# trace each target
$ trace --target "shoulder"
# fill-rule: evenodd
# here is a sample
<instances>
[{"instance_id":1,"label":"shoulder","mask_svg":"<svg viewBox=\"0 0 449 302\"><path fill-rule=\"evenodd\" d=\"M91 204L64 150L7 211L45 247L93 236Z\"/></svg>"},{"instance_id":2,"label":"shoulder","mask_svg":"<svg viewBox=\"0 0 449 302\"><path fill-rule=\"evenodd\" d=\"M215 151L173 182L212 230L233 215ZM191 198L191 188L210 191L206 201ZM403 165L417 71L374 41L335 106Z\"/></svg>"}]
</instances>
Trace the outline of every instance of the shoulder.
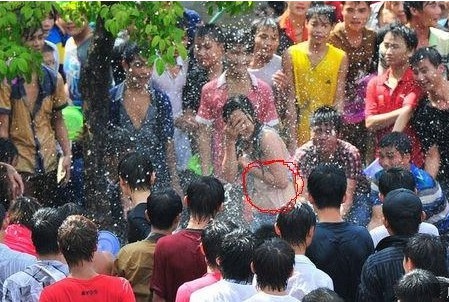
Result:
<instances>
[{"instance_id":1,"label":"shoulder","mask_svg":"<svg viewBox=\"0 0 449 302\"><path fill-rule=\"evenodd\" d=\"M328 43L329 50L329 54L336 56L339 58L343 58L346 54L347 53L343 50L336 47L331 44Z\"/></svg>"}]
</instances>

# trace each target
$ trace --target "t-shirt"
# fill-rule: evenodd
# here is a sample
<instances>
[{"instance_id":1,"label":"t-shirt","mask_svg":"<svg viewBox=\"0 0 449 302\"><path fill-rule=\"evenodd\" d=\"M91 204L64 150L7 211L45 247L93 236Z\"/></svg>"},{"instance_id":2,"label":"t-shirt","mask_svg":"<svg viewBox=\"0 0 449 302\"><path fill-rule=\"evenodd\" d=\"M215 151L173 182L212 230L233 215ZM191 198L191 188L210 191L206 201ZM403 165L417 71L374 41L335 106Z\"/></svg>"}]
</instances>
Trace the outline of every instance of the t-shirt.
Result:
<instances>
[{"instance_id":1,"label":"t-shirt","mask_svg":"<svg viewBox=\"0 0 449 302\"><path fill-rule=\"evenodd\" d=\"M347 222L340 222L336 223L318 223L315 232L311 245L307 249L306 254L317 267L325 272L332 278L334 286L334 291L342 297L346 301L354 301L357 287L360 282L360 276L363 265L365 261L374 251L373 243L370 235L367 229Z\"/></svg>"},{"instance_id":2,"label":"t-shirt","mask_svg":"<svg viewBox=\"0 0 449 302\"><path fill-rule=\"evenodd\" d=\"M212 273L208 273L202 277L185 283L179 287L176 296L176 302L189 302L191 294L195 291L210 285L217 282L221 279L221 273L218 271Z\"/></svg>"},{"instance_id":3,"label":"t-shirt","mask_svg":"<svg viewBox=\"0 0 449 302\"><path fill-rule=\"evenodd\" d=\"M282 69L282 58L279 56L275 54L268 63L261 68L258 69L248 68L248 71L256 77L261 80L273 87L273 82L272 78L274 74L278 71Z\"/></svg>"},{"instance_id":4,"label":"t-shirt","mask_svg":"<svg viewBox=\"0 0 449 302\"><path fill-rule=\"evenodd\" d=\"M176 293L178 289L183 283L199 278L205 274L207 268L204 256L200 248L202 230L192 229L185 229L175 234L166 236L160 239L157 243L154 256L154 267L150 285L151 290L155 292L158 296L163 298L167 301L175 301Z\"/></svg>"},{"instance_id":5,"label":"t-shirt","mask_svg":"<svg viewBox=\"0 0 449 302\"><path fill-rule=\"evenodd\" d=\"M198 290L193 293L190 300L192 302L231 302L243 301L258 293L256 289L253 285L249 284L242 284L223 279L211 285Z\"/></svg>"},{"instance_id":6,"label":"t-shirt","mask_svg":"<svg viewBox=\"0 0 449 302\"><path fill-rule=\"evenodd\" d=\"M146 202L141 202L128 212L127 216L128 226L128 243L132 243L141 240L145 239L151 231L151 226L149 222L145 216L146 206Z\"/></svg>"},{"instance_id":7,"label":"t-shirt","mask_svg":"<svg viewBox=\"0 0 449 302\"><path fill-rule=\"evenodd\" d=\"M26 253L35 256L37 256L36 250L34 245L32 241L32 234L31 230L27 227L21 224L9 224L5 231L5 234L3 239L3 243L13 250L20 252Z\"/></svg>"},{"instance_id":8,"label":"t-shirt","mask_svg":"<svg viewBox=\"0 0 449 302\"><path fill-rule=\"evenodd\" d=\"M289 295L271 295L264 292L258 292L257 294L246 300L244 301L247 302L268 302L272 301L287 302L296 302L301 301Z\"/></svg>"},{"instance_id":9,"label":"t-shirt","mask_svg":"<svg viewBox=\"0 0 449 302\"><path fill-rule=\"evenodd\" d=\"M77 279L70 277L61 280L45 288L42 293L40 298L40 302L106 302L134 302L135 300L133 292L130 284L125 278L102 275L98 275L90 279Z\"/></svg>"},{"instance_id":10,"label":"t-shirt","mask_svg":"<svg viewBox=\"0 0 449 302\"><path fill-rule=\"evenodd\" d=\"M384 225L382 225L375 228L373 228L370 232L370 234L372 238L375 249L376 248L379 242L390 235L388 231ZM418 233L430 234L432 235L439 236L439 234L438 230L435 226L431 224L426 222L422 222L421 224L420 222Z\"/></svg>"}]
</instances>

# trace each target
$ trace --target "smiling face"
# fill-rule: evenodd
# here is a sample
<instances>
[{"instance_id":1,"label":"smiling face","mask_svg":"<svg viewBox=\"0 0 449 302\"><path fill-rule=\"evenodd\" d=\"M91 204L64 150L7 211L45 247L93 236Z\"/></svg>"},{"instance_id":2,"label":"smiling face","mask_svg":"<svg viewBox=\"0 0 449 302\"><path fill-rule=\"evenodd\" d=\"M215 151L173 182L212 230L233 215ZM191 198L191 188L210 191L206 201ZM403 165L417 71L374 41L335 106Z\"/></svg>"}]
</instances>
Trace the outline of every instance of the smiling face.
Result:
<instances>
[{"instance_id":1,"label":"smiling face","mask_svg":"<svg viewBox=\"0 0 449 302\"><path fill-rule=\"evenodd\" d=\"M410 154L406 154L402 155L395 147L383 147L385 148L380 148L379 155L379 163L382 167L383 169L387 170L394 167L397 168L409 169L410 158Z\"/></svg>"},{"instance_id":2,"label":"smiling face","mask_svg":"<svg viewBox=\"0 0 449 302\"><path fill-rule=\"evenodd\" d=\"M254 53L255 55L268 60L272 58L277 49L279 45L279 33L277 28L270 27L266 26L262 26L256 31L254 49Z\"/></svg>"},{"instance_id":3,"label":"smiling face","mask_svg":"<svg viewBox=\"0 0 449 302\"><path fill-rule=\"evenodd\" d=\"M416 16L420 18L419 19L422 25L429 27L433 27L437 26L437 24L441 16L442 11L437 1L430 1L428 2L424 2L423 9L422 11L416 11Z\"/></svg>"},{"instance_id":4,"label":"smiling face","mask_svg":"<svg viewBox=\"0 0 449 302\"><path fill-rule=\"evenodd\" d=\"M41 52L44 45L44 35L43 30L39 28L28 36L24 38L24 41L25 45L37 51Z\"/></svg>"},{"instance_id":5,"label":"smiling face","mask_svg":"<svg viewBox=\"0 0 449 302\"><path fill-rule=\"evenodd\" d=\"M312 2L308 1L289 1L288 4L289 16L293 19L301 18L305 18L306 13Z\"/></svg>"},{"instance_id":6,"label":"smiling face","mask_svg":"<svg viewBox=\"0 0 449 302\"><path fill-rule=\"evenodd\" d=\"M308 39L310 43L315 44L323 44L327 42L329 36L332 29L333 29L333 25L327 17L323 16L313 16L306 24L308 32Z\"/></svg>"},{"instance_id":7,"label":"smiling face","mask_svg":"<svg viewBox=\"0 0 449 302\"><path fill-rule=\"evenodd\" d=\"M425 58L417 63L413 68L414 76L417 81L424 91L429 92L434 92L435 88L441 86L439 85L444 79L444 65L435 66L430 62L428 58Z\"/></svg>"},{"instance_id":8,"label":"smiling face","mask_svg":"<svg viewBox=\"0 0 449 302\"><path fill-rule=\"evenodd\" d=\"M363 1L358 2L346 1L344 5L343 4L343 9L342 13L345 26L346 29L352 31L360 32L365 26L370 14L370 8L367 2Z\"/></svg>"},{"instance_id":9,"label":"smiling face","mask_svg":"<svg viewBox=\"0 0 449 302\"><path fill-rule=\"evenodd\" d=\"M127 72L127 80L129 84L141 85L145 85L148 81L151 75L151 68L147 65L147 61L142 57L140 55L136 55L135 59L129 64L129 65L125 63L124 67Z\"/></svg>"}]
</instances>

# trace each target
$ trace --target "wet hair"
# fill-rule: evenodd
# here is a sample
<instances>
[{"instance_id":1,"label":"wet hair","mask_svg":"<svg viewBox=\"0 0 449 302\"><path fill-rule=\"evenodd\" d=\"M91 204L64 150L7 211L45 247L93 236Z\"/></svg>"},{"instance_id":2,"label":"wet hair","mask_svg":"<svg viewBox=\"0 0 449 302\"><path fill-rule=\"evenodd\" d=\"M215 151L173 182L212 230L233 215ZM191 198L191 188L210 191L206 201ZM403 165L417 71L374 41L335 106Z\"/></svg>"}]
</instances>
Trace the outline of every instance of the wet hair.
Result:
<instances>
[{"instance_id":1,"label":"wet hair","mask_svg":"<svg viewBox=\"0 0 449 302\"><path fill-rule=\"evenodd\" d=\"M284 291L287 286L287 282L293 271L295 262L295 252L289 243L279 238L271 238L273 239L267 240L254 250L253 265L254 273L256 274L257 286L261 289L267 289L271 290Z\"/></svg>"},{"instance_id":2,"label":"wet hair","mask_svg":"<svg viewBox=\"0 0 449 302\"><path fill-rule=\"evenodd\" d=\"M153 165L150 159L147 155L137 152L130 152L123 157L120 161L118 165L118 175L129 185L132 190L149 190L151 186L151 178L154 171Z\"/></svg>"},{"instance_id":3,"label":"wet hair","mask_svg":"<svg viewBox=\"0 0 449 302\"><path fill-rule=\"evenodd\" d=\"M384 197L391 191L401 188L410 189L408 190L415 191L416 189L416 182L414 177L412 173L408 170L398 167L393 167L387 170L383 170L380 175L378 187L379 187L379 191Z\"/></svg>"},{"instance_id":4,"label":"wet hair","mask_svg":"<svg viewBox=\"0 0 449 302\"><path fill-rule=\"evenodd\" d=\"M207 264L212 267L217 267L216 260L217 257L221 248L221 244L225 235L230 233L239 227L233 222L228 220L229 221L212 220L206 227L202 232L201 238L202 246L205 256Z\"/></svg>"},{"instance_id":5,"label":"wet hair","mask_svg":"<svg viewBox=\"0 0 449 302\"><path fill-rule=\"evenodd\" d=\"M45 255L58 253L59 249L57 239L58 230L64 220L56 208L45 207L38 210L33 216L31 221L32 225L31 229L32 235L31 237L37 253L40 255Z\"/></svg>"},{"instance_id":6,"label":"wet hair","mask_svg":"<svg viewBox=\"0 0 449 302\"><path fill-rule=\"evenodd\" d=\"M14 158L18 156L18 152L17 148L14 144L11 139L7 138L0 138L0 162L3 162L12 165Z\"/></svg>"},{"instance_id":7,"label":"wet hair","mask_svg":"<svg viewBox=\"0 0 449 302\"><path fill-rule=\"evenodd\" d=\"M307 235L311 228L316 226L317 221L316 216L312 208L308 204L304 203L298 203L291 211L287 211L279 213L277 217L276 224L281 234L281 238L285 240L292 245L296 246L305 243Z\"/></svg>"},{"instance_id":8,"label":"wet hair","mask_svg":"<svg viewBox=\"0 0 449 302\"><path fill-rule=\"evenodd\" d=\"M262 17L255 19L251 24L251 36L254 41L258 32L263 28L269 28L274 29L278 34L278 38L279 36L279 28L277 24L275 19L268 17Z\"/></svg>"},{"instance_id":9,"label":"wet hair","mask_svg":"<svg viewBox=\"0 0 449 302\"><path fill-rule=\"evenodd\" d=\"M249 54L253 53L254 47L254 39L251 39L251 32L248 30L239 28L232 26L231 27L227 29L225 36L225 52L234 49L239 46L244 46L245 48L245 52Z\"/></svg>"},{"instance_id":10,"label":"wet hair","mask_svg":"<svg viewBox=\"0 0 449 302\"><path fill-rule=\"evenodd\" d=\"M379 143L379 148L381 148L394 147L401 155L410 154L411 154L412 149L412 145L410 140L407 134L400 132L394 131L389 133L382 137Z\"/></svg>"},{"instance_id":11,"label":"wet hair","mask_svg":"<svg viewBox=\"0 0 449 302\"><path fill-rule=\"evenodd\" d=\"M416 269L402 276L395 287L395 293L398 301L405 302L428 302L439 301L440 293L440 285L438 280L435 275L428 271L420 269Z\"/></svg>"},{"instance_id":12,"label":"wet hair","mask_svg":"<svg viewBox=\"0 0 449 302\"><path fill-rule=\"evenodd\" d=\"M187 189L186 195L187 199L187 206L191 215L199 219L213 218L219 210L225 199L223 185L216 177L204 176L191 182Z\"/></svg>"},{"instance_id":13,"label":"wet hair","mask_svg":"<svg viewBox=\"0 0 449 302\"><path fill-rule=\"evenodd\" d=\"M448 277L447 259L446 248L440 237L429 234L422 234L418 233L411 237L404 249L404 258L411 260L415 268L427 270L437 276Z\"/></svg>"},{"instance_id":14,"label":"wet hair","mask_svg":"<svg viewBox=\"0 0 449 302\"><path fill-rule=\"evenodd\" d=\"M341 114L336 110L332 107L328 106L323 106L315 110L310 119L310 125L311 127L318 126L326 124L331 125L334 127L337 132L340 132L343 123L342 120Z\"/></svg>"},{"instance_id":15,"label":"wet hair","mask_svg":"<svg viewBox=\"0 0 449 302\"><path fill-rule=\"evenodd\" d=\"M413 8L419 11L423 11L425 4L426 3L430 1L404 1L403 4L404 8L404 12L406 16L407 21L410 21L412 17L411 8Z\"/></svg>"},{"instance_id":16,"label":"wet hair","mask_svg":"<svg viewBox=\"0 0 449 302\"><path fill-rule=\"evenodd\" d=\"M331 208L340 208L347 186L347 181L346 176L343 170L334 165L324 164L319 164L310 174L307 181L307 187L309 194L314 198L314 202L318 209Z\"/></svg>"},{"instance_id":17,"label":"wet hair","mask_svg":"<svg viewBox=\"0 0 449 302\"><path fill-rule=\"evenodd\" d=\"M41 206L41 205L36 198L23 196L17 198L11 205L8 212L9 214L9 224L20 224L25 226L31 230L32 224L31 220L34 214Z\"/></svg>"},{"instance_id":18,"label":"wet hair","mask_svg":"<svg viewBox=\"0 0 449 302\"><path fill-rule=\"evenodd\" d=\"M224 279L231 279L241 281L251 282L253 275L250 264L253 259L253 255L255 247L255 239L252 233L246 229L239 228L225 235L220 249L218 255L220 262L219 268Z\"/></svg>"},{"instance_id":19,"label":"wet hair","mask_svg":"<svg viewBox=\"0 0 449 302\"><path fill-rule=\"evenodd\" d=\"M428 59L431 64L435 67L441 66L442 62L442 57L441 55L435 47L423 47L421 48L420 48L414 53L410 59L410 65L413 66L417 66L417 64L421 61L425 59Z\"/></svg>"},{"instance_id":20,"label":"wet hair","mask_svg":"<svg viewBox=\"0 0 449 302\"><path fill-rule=\"evenodd\" d=\"M147 199L146 210L152 226L153 226L159 229L166 230L172 226L174 221L179 215L182 211L182 202L181 198L172 188L166 188L152 193Z\"/></svg>"},{"instance_id":21,"label":"wet hair","mask_svg":"<svg viewBox=\"0 0 449 302\"><path fill-rule=\"evenodd\" d=\"M408 50L415 50L418 44L418 39L416 33L413 29L401 24L402 23L395 22L390 24L386 25L386 30L385 35L389 33L390 33L395 37L401 37L405 42L406 46Z\"/></svg>"},{"instance_id":22,"label":"wet hair","mask_svg":"<svg viewBox=\"0 0 449 302\"><path fill-rule=\"evenodd\" d=\"M276 234L276 233L274 225L265 223L258 227L253 233L256 239L256 247L260 246L263 242L272 238L280 237Z\"/></svg>"},{"instance_id":23,"label":"wet hair","mask_svg":"<svg viewBox=\"0 0 449 302\"><path fill-rule=\"evenodd\" d=\"M51 52L52 54L55 50L55 49L46 43L44 43L44 45L42 49L42 53Z\"/></svg>"},{"instance_id":24,"label":"wet hair","mask_svg":"<svg viewBox=\"0 0 449 302\"><path fill-rule=\"evenodd\" d=\"M121 59L124 60L129 66L136 58L136 56L138 56L140 52L140 48L138 46L135 42L127 41L117 47L119 47L116 51L120 52L121 49Z\"/></svg>"},{"instance_id":25,"label":"wet hair","mask_svg":"<svg viewBox=\"0 0 449 302\"><path fill-rule=\"evenodd\" d=\"M333 25L337 23L337 18L335 10L335 8L331 6L327 5L314 5L309 8L306 13L306 21L309 22L312 18L316 17L321 20L321 18L325 18Z\"/></svg>"},{"instance_id":26,"label":"wet hair","mask_svg":"<svg viewBox=\"0 0 449 302\"><path fill-rule=\"evenodd\" d=\"M336 293L330 289L322 287L314 290L313 290L303 297L302 302L318 302L316 301L323 302L344 302L344 300Z\"/></svg>"},{"instance_id":27,"label":"wet hair","mask_svg":"<svg viewBox=\"0 0 449 302\"><path fill-rule=\"evenodd\" d=\"M92 261L95 252L97 248L98 232L96 225L89 219L80 215L71 215L63 222L58 231L58 241L59 247L69 267L80 264L84 261Z\"/></svg>"},{"instance_id":28,"label":"wet hair","mask_svg":"<svg viewBox=\"0 0 449 302\"><path fill-rule=\"evenodd\" d=\"M198 38L209 37L213 40L218 43L224 43L225 40L224 35L222 30L218 25L209 23L210 24L201 25L197 27L195 34L195 38Z\"/></svg>"},{"instance_id":29,"label":"wet hair","mask_svg":"<svg viewBox=\"0 0 449 302\"><path fill-rule=\"evenodd\" d=\"M68 202L70 203L67 203L58 207L58 211L60 216L64 219L72 215L82 215L86 214L83 212L85 212L83 208L77 204L72 202Z\"/></svg>"},{"instance_id":30,"label":"wet hair","mask_svg":"<svg viewBox=\"0 0 449 302\"><path fill-rule=\"evenodd\" d=\"M28 40L32 39L33 35L39 31L39 30L43 32L42 28L39 26L34 26L30 27L25 27L22 32L22 38L24 41L28 41Z\"/></svg>"}]
</instances>

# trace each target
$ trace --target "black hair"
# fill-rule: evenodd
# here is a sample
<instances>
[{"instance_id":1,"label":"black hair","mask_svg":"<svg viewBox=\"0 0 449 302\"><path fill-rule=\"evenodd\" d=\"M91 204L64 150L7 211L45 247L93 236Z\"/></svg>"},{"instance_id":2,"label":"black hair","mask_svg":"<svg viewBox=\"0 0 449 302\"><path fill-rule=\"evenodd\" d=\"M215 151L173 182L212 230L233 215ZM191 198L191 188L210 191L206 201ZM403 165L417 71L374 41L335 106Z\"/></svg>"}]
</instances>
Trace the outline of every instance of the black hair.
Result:
<instances>
[{"instance_id":1,"label":"black hair","mask_svg":"<svg viewBox=\"0 0 449 302\"><path fill-rule=\"evenodd\" d=\"M71 202L68 202L63 205L59 206L58 209L59 214L64 219L72 215L84 215L85 213L84 209L79 205L75 203Z\"/></svg>"},{"instance_id":2,"label":"black hair","mask_svg":"<svg viewBox=\"0 0 449 302\"><path fill-rule=\"evenodd\" d=\"M201 239L203 249L208 266L217 267L216 259L218 255L221 248L221 244L225 235L229 233L238 228L237 224L231 221L226 221L214 220L208 224L202 232Z\"/></svg>"},{"instance_id":3,"label":"black hair","mask_svg":"<svg viewBox=\"0 0 449 302\"><path fill-rule=\"evenodd\" d=\"M136 56L140 54L140 49L136 43L130 41L126 41L126 42L119 46L118 47L117 51L121 51L121 59L125 61L127 65L129 65L135 60Z\"/></svg>"},{"instance_id":4,"label":"black hair","mask_svg":"<svg viewBox=\"0 0 449 302\"><path fill-rule=\"evenodd\" d=\"M254 41L258 31L262 28L270 28L275 30L278 34L279 36L279 28L276 22L276 20L270 17L262 17L255 19L251 24L251 36Z\"/></svg>"},{"instance_id":5,"label":"black hair","mask_svg":"<svg viewBox=\"0 0 449 302\"><path fill-rule=\"evenodd\" d=\"M307 187L309 194L314 198L314 203L318 209L329 208L340 208L347 186L347 181L346 176L343 170L335 165L323 164L319 164L310 174L307 181Z\"/></svg>"},{"instance_id":6,"label":"black hair","mask_svg":"<svg viewBox=\"0 0 449 302\"><path fill-rule=\"evenodd\" d=\"M44 43L44 45L42 49L42 53L49 52L53 53L55 50L55 49L46 43Z\"/></svg>"},{"instance_id":7,"label":"black hair","mask_svg":"<svg viewBox=\"0 0 449 302\"><path fill-rule=\"evenodd\" d=\"M442 57L441 55L435 47L422 47L418 49L414 52L414 53L410 59L410 65L415 67L421 61L425 59L428 59L431 64L435 67L437 67L442 64Z\"/></svg>"},{"instance_id":8,"label":"black hair","mask_svg":"<svg viewBox=\"0 0 449 302\"><path fill-rule=\"evenodd\" d=\"M415 50L418 44L418 39L415 30L397 22L396 22L386 25L386 30L385 35L389 33L390 33L395 37L401 37L405 42L406 46L408 50Z\"/></svg>"},{"instance_id":9,"label":"black hair","mask_svg":"<svg viewBox=\"0 0 449 302\"><path fill-rule=\"evenodd\" d=\"M225 36L225 52L235 49L235 47L240 46L244 46L246 54L251 54L254 49L254 39L251 39L251 33L248 29L243 29L232 26L227 29Z\"/></svg>"},{"instance_id":10,"label":"black hair","mask_svg":"<svg viewBox=\"0 0 449 302\"><path fill-rule=\"evenodd\" d=\"M387 170L383 170L380 174L378 188L379 186L379 192L385 197L389 192L399 188L403 188L408 189L415 192L416 186L416 182L414 177L412 173L408 170L398 167L393 167Z\"/></svg>"},{"instance_id":11,"label":"black hair","mask_svg":"<svg viewBox=\"0 0 449 302\"><path fill-rule=\"evenodd\" d=\"M411 8L413 8L419 11L423 11L425 1L404 1L403 4L404 8L404 12L406 16L407 21L410 21L412 17Z\"/></svg>"},{"instance_id":12,"label":"black hair","mask_svg":"<svg viewBox=\"0 0 449 302\"><path fill-rule=\"evenodd\" d=\"M276 233L274 225L272 224L265 223L258 227L253 233L256 239L256 247L260 246L263 242L272 238L280 237L276 234Z\"/></svg>"},{"instance_id":13,"label":"black hair","mask_svg":"<svg viewBox=\"0 0 449 302\"><path fill-rule=\"evenodd\" d=\"M38 210L33 216L31 222L32 226L31 229L32 235L31 237L37 253L41 255L55 254L59 252L59 249L57 239L58 230L62 223L64 219L60 214L57 209L48 207Z\"/></svg>"},{"instance_id":14,"label":"black hair","mask_svg":"<svg viewBox=\"0 0 449 302\"><path fill-rule=\"evenodd\" d=\"M439 282L435 275L428 271L420 269L416 269L401 277L396 286L395 287L395 293L398 301L405 302L430 302L437 301L440 296L440 287Z\"/></svg>"},{"instance_id":15,"label":"black hair","mask_svg":"<svg viewBox=\"0 0 449 302\"><path fill-rule=\"evenodd\" d=\"M151 186L151 178L154 171L154 167L148 155L137 152L128 152L120 161L118 165L118 175L129 185L132 190L149 190Z\"/></svg>"},{"instance_id":16,"label":"black hair","mask_svg":"<svg viewBox=\"0 0 449 302\"><path fill-rule=\"evenodd\" d=\"M172 226L174 221L182 211L182 202L181 198L174 190L170 188L166 188L156 192L152 192L147 199L146 210L152 226L153 226L159 229L166 230Z\"/></svg>"},{"instance_id":17,"label":"black hair","mask_svg":"<svg viewBox=\"0 0 449 302\"><path fill-rule=\"evenodd\" d=\"M311 20L312 18L317 17L321 20L322 17L325 17L331 24L332 25L337 23L337 18L335 10L335 8L331 6L327 5L314 5L309 8L306 13L306 20L307 22Z\"/></svg>"},{"instance_id":18,"label":"black hair","mask_svg":"<svg viewBox=\"0 0 449 302\"><path fill-rule=\"evenodd\" d=\"M379 143L379 148L394 147L401 155L410 154L411 154L412 149L412 145L410 139L407 135L407 134L400 132L394 131L389 133L382 137Z\"/></svg>"},{"instance_id":19,"label":"black hair","mask_svg":"<svg viewBox=\"0 0 449 302\"><path fill-rule=\"evenodd\" d=\"M251 282L253 275L250 265L252 260L255 247L255 239L253 234L247 229L238 228L230 233L226 234L223 239L218 255L220 263L219 267L222 274L223 278L241 281Z\"/></svg>"},{"instance_id":20,"label":"black hair","mask_svg":"<svg viewBox=\"0 0 449 302\"><path fill-rule=\"evenodd\" d=\"M330 289L322 287L314 290L313 290L303 297L302 302L344 302L344 300L336 293Z\"/></svg>"},{"instance_id":21,"label":"black hair","mask_svg":"<svg viewBox=\"0 0 449 302\"><path fill-rule=\"evenodd\" d=\"M12 165L14 158L18 156L18 152L17 148L14 144L11 139L7 138L0 138L0 162L3 162Z\"/></svg>"},{"instance_id":22,"label":"black hair","mask_svg":"<svg viewBox=\"0 0 449 302\"><path fill-rule=\"evenodd\" d=\"M4 205L0 203L0 230L3 224L3 222L6 216L6 210L4 206L2 206Z\"/></svg>"},{"instance_id":23,"label":"black hair","mask_svg":"<svg viewBox=\"0 0 449 302\"><path fill-rule=\"evenodd\" d=\"M187 189L187 206L191 215L196 218L201 219L213 218L219 210L224 201L224 189L222 183L216 178L208 176L204 176L191 182Z\"/></svg>"},{"instance_id":24,"label":"black hair","mask_svg":"<svg viewBox=\"0 0 449 302\"><path fill-rule=\"evenodd\" d=\"M304 203L299 203L290 211L282 212L278 214L276 224L281 234L281 238L285 240L292 245L297 246L306 242L307 235L311 228L316 226L316 216L312 208L308 204Z\"/></svg>"},{"instance_id":25,"label":"black hair","mask_svg":"<svg viewBox=\"0 0 449 302\"><path fill-rule=\"evenodd\" d=\"M267 240L255 249L254 255L252 263L253 263L254 272L256 275L257 285L260 289L265 290L263 289L282 291L286 290L288 278L292 275L295 262L295 252L289 243L279 238L271 238L273 239Z\"/></svg>"},{"instance_id":26,"label":"black hair","mask_svg":"<svg viewBox=\"0 0 449 302\"><path fill-rule=\"evenodd\" d=\"M334 108L330 106L322 106L315 110L310 119L310 125L311 127L325 124L332 125L335 129L339 133L343 123L342 120L341 114Z\"/></svg>"},{"instance_id":27,"label":"black hair","mask_svg":"<svg viewBox=\"0 0 449 302\"><path fill-rule=\"evenodd\" d=\"M197 27L195 34L195 38L209 37L218 43L224 43L225 40L224 35L222 30L219 26L215 24L209 23L210 24L201 25Z\"/></svg>"},{"instance_id":28,"label":"black hair","mask_svg":"<svg viewBox=\"0 0 449 302\"><path fill-rule=\"evenodd\" d=\"M39 30L42 31L42 35L43 33L43 29L39 26L30 26L32 27L27 27L23 28L22 35L21 35L23 40L27 41L31 39L32 39L33 35L37 33Z\"/></svg>"},{"instance_id":29,"label":"black hair","mask_svg":"<svg viewBox=\"0 0 449 302\"><path fill-rule=\"evenodd\" d=\"M446 248L440 237L429 234L423 234L419 233L411 237L404 249L404 258L411 260L415 268L427 270L434 274L436 276L448 277L447 259Z\"/></svg>"},{"instance_id":30,"label":"black hair","mask_svg":"<svg viewBox=\"0 0 449 302\"><path fill-rule=\"evenodd\" d=\"M31 230L32 224L31 220L34 214L41 206L37 199L33 197L27 197L23 196L17 198L11 205L8 212L9 214L9 218L10 224L20 224L25 226Z\"/></svg>"}]
</instances>

